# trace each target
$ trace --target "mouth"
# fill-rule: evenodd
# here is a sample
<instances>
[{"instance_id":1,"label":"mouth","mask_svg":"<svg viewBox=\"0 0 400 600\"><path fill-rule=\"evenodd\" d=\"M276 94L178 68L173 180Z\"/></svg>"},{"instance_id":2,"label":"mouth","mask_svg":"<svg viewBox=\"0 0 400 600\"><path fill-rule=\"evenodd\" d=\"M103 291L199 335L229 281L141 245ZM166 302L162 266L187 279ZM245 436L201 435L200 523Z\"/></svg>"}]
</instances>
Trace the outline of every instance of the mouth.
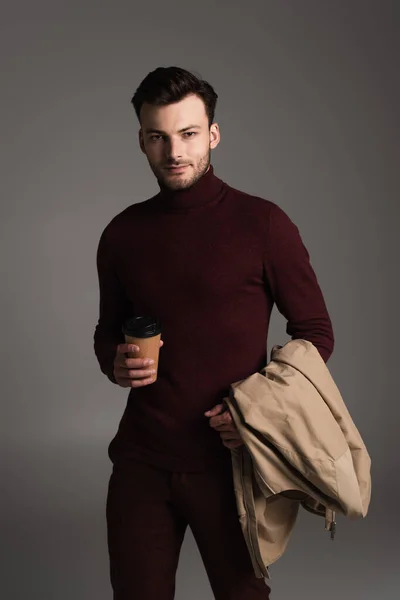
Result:
<instances>
[{"instance_id":1,"label":"mouth","mask_svg":"<svg viewBox=\"0 0 400 600\"><path fill-rule=\"evenodd\" d=\"M166 167L166 170L171 173L179 173L184 171L188 166L189 165L177 165L179 166L174 166Z\"/></svg>"}]
</instances>

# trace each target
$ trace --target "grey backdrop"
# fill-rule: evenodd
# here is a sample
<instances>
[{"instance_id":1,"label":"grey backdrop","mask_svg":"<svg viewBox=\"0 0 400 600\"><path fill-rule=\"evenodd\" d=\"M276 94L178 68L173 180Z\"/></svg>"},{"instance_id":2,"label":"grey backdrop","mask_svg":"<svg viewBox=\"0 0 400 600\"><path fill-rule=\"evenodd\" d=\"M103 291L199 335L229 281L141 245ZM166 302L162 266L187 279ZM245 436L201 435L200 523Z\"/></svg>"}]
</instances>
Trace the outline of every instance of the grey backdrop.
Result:
<instances>
[{"instance_id":1,"label":"grey backdrop","mask_svg":"<svg viewBox=\"0 0 400 600\"><path fill-rule=\"evenodd\" d=\"M91 344L98 313L98 294L95 255L101 230L126 205L149 198L158 188L137 143L137 122L129 99L142 78L155 67L175 64L196 71L214 85L220 97L217 113L223 139L212 157L217 174L235 187L271 199L286 210L299 227L312 258L334 325L337 344L329 365L373 460L373 497L368 518L355 522L339 519L337 539L331 544L320 520L302 512L286 554L272 567L273 600L301 599L308 600L394 600L399 597L399 494L398 294L399 84L398 71L399 1L252 0L232 2L147 2L143 7L127 1L1 1L1 260L2 264L1 457L1 596L6 600L105 600L110 598L104 512L105 497L110 468L106 450L125 406L127 391L112 385L100 372ZM189 532L183 546L177 584L176 600L206 600L212 597L200 558ZM283 318L275 312L268 345L286 341Z\"/></svg>"}]
</instances>

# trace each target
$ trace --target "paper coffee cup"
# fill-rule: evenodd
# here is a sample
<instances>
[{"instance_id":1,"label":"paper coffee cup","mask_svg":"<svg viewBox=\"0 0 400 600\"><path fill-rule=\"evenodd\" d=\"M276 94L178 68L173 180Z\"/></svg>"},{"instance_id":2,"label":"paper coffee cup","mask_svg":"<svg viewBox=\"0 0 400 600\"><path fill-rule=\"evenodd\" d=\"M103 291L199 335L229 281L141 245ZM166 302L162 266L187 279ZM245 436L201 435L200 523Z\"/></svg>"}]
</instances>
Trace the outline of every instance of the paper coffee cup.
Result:
<instances>
[{"instance_id":1,"label":"paper coffee cup","mask_svg":"<svg viewBox=\"0 0 400 600\"><path fill-rule=\"evenodd\" d=\"M161 324L158 318L146 316L138 316L127 319L124 323L122 329L126 343L133 344L139 347L138 352L127 352L128 358L148 358L154 360L154 364L148 367L156 371L153 378L153 382L157 381L161 331Z\"/></svg>"}]
</instances>

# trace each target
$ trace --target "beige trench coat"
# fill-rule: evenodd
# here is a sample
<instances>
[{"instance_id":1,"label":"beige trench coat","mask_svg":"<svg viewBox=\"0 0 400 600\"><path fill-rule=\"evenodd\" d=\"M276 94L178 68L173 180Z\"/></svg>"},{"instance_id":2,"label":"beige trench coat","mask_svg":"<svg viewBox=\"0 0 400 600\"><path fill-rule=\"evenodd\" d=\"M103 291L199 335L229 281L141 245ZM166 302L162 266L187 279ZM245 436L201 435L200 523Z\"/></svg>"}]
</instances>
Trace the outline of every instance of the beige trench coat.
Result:
<instances>
[{"instance_id":1,"label":"beige trench coat","mask_svg":"<svg viewBox=\"0 0 400 600\"><path fill-rule=\"evenodd\" d=\"M231 385L230 397L224 399L244 442L243 446L231 451L236 500L241 525L257 577L270 578L268 567L284 553L300 507L325 517L325 528L334 533L336 511L350 518L366 517L371 493L370 457L328 368L313 344L305 340L291 340L284 346L273 346L270 363L261 371Z\"/></svg>"}]
</instances>

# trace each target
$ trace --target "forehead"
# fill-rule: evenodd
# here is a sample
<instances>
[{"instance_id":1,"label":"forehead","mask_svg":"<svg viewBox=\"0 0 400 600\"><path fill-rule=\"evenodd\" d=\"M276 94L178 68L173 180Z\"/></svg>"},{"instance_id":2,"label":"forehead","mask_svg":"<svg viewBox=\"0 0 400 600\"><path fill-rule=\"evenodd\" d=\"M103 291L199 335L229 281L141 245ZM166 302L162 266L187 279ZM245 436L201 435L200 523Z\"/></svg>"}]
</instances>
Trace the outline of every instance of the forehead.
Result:
<instances>
[{"instance_id":1,"label":"forehead","mask_svg":"<svg viewBox=\"0 0 400 600\"><path fill-rule=\"evenodd\" d=\"M151 128L168 131L169 130L177 130L186 127L190 124L204 125L208 125L208 119L204 103L202 99L194 95L190 95L178 102L164 106L156 106L144 103L141 110L141 122L143 129Z\"/></svg>"}]
</instances>

